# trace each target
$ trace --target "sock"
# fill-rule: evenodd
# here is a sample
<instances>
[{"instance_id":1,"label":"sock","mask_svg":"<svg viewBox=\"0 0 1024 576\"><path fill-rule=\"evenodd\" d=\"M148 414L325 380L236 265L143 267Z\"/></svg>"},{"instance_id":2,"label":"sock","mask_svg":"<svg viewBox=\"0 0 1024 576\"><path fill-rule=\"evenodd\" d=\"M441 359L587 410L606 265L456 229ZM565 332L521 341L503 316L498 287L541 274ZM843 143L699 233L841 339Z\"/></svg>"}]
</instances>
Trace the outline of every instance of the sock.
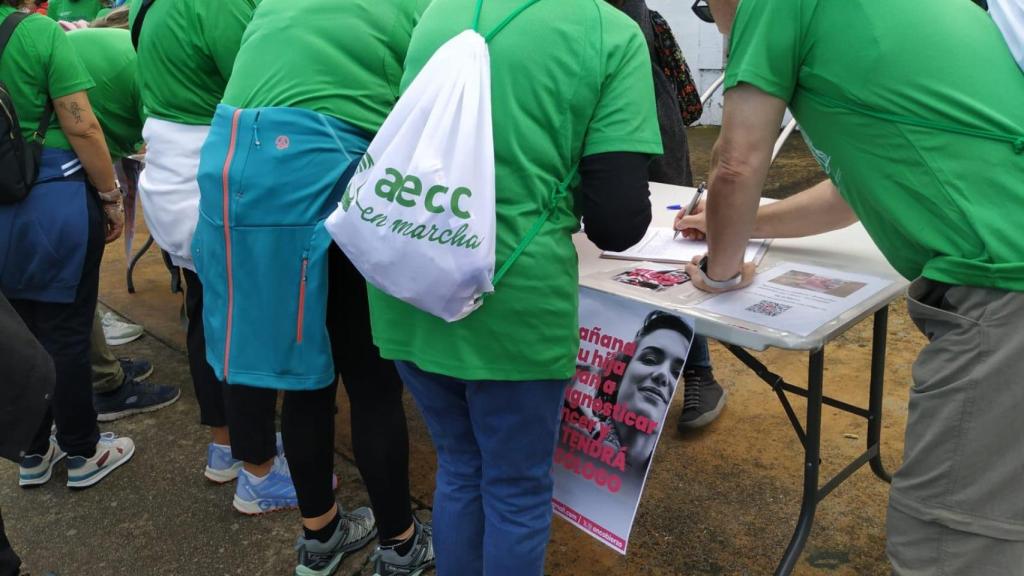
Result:
<instances>
[{"instance_id":1,"label":"sock","mask_svg":"<svg viewBox=\"0 0 1024 576\"><path fill-rule=\"evenodd\" d=\"M243 468L242 472L246 474L249 480L252 485L259 485L269 477L270 473L265 476L260 477L256 475L249 472Z\"/></svg>"},{"instance_id":2,"label":"sock","mask_svg":"<svg viewBox=\"0 0 1024 576\"><path fill-rule=\"evenodd\" d=\"M405 540L394 539L382 541L380 545L383 548L388 548L392 549L401 556L407 556L412 549L416 538L416 531L409 537Z\"/></svg>"},{"instance_id":3,"label":"sock","mask_svg":"<svg viewBox=\"0 0 1024 576\"><path fill-rule=\"evenodd\" d=\"M316 540L322 543L328 542L333 535L340 523L341 518L340 514L336 514L332 520L324 527L318 530L312 530L304 526L303 529L305 538L309 540Z\"/></svg>"}]
</instances>

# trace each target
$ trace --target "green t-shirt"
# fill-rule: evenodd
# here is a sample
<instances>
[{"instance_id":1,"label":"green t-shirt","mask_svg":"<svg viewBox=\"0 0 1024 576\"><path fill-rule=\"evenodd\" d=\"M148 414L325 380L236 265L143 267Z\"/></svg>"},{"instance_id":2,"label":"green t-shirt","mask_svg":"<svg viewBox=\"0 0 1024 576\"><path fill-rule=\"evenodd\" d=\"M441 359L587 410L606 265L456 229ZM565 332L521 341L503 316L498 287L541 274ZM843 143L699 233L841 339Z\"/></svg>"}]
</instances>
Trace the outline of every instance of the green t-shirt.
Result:
<instances>
[{"instance_id":1,"label":"green t-shirt","mask_svg":"<svg viewBox=\"0 0 1024 576\"><path fill-rule=\"evenodd\" d=\"M25 138L30 138L38 127L48 97L52 99L59 98L91 88L94 84L64 32L56 22L40 15L31 15L19 25L6 48L0 63L0 78L8 88ZM66 139L62 137L54 142L46 141L47 146L69 149ZM0 7L0 22L16 10L5 5ZM50 125L58 125L55 117Z\"/></svg>"},{"instance_id":2,"label":"green t-shirt","mask_svg":"<svg viewBox=\"0 0 1024 576\"><path fill-rule=\"evenodd\" d=\"M377 131L398 98L402 69L412 30L430 0L310 0L302 3L291 0L263 0L245 33L223 101L232 106L249 108L274 106L302 108L333 116L372 133ZM302 20L302 27L290 24Z\"/></svg>"},{"instance_id":3,"label":"green t-shirt","mask_svg":"<svg viewBox=\"0 0 1024 576\"><path fill-rule=\"evenodd\" d=\"M111 156L116 159L135 153L142 142L142 130L145 119L137 79L136 55L128 31L108 28L76 30L68 33L68 38L95 84L88 94L91 106L102 127ZM47 144L67 148L65 136L57 128L51 128L47 135Z\"/></svg>"},{"instance_id":4,"label":"green t-shirt","mask_svg":"<svg viewBox=\"0 0 1024 576\"><path fill-rule=\"evenodd\" d=\"M908 279L921 275L940 282L1024 291L1024 235L1020 232L1024 201L1024 155L1016 154L1010 142L914 126L872 116L863 110L999 134L1010 139L1024 137L1024 79L990 17L971 3L910 0L880 4L871 0L742 0L735 19L725 89L745 82L788 102L815 156L891 264Z\"/></svg>"},{"instance_id":5,"label":"green t-shirt","mask_svg":"<svg viewBox=\"0 0 1024 576\"><path fill-rule=\"evenodd\" d=\"M101 0L50 0L47 10L47 15L54 20L72 21L83 20L91 21L95 18L100 10L104 8L105 3Z\"/></svg>"},{"instance_id":6,"label":"green t-shirt","mask_svg":"<svg viewBox=\"0 0 1024 576\"><path fill-rule=\"evenodd\" d=\"M505 261L534 224L554 190L583 156L612 152L634 152L655 155L662 152L648 49L638 25L604 0L544 0L525 11L490 43L491 80L497 211L496 269ZM578 263L571 235L579 228L573 197L564 201L479 310L459 322L448 323L371 288L370 299L374 338L384 357L414 362L423 370L469 380L519 380L566 379L573 375L578 344ZM470 27L475 0L434 0L412 35L402 85L404 91L440 45ZM484 4L480 30L487 33L524 0L491 0Z\"/></svg>"},{"instance_id":7,"label":"green t-shirt","mask_svg":"<svg viewBox=\"0 0 1024 576\"><path fill-rule=\"evenodd\" d=\"M176 0L154 2L146 15L140 36L138 52L139 79L146 115L186 125L209 125L222 96L233 66L242 36L257 4L256 0ZM131 0L129 20L133 26L141 0Z\"/></svg>"}]
</instances>

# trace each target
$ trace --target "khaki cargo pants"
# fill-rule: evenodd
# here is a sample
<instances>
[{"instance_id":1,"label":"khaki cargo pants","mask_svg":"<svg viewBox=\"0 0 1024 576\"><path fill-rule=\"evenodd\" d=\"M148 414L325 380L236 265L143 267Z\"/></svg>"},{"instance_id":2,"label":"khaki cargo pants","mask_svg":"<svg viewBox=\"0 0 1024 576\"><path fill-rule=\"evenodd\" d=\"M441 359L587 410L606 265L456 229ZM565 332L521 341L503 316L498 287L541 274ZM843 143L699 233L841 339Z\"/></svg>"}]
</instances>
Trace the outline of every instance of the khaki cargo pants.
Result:
<instances>
[{"instance_id":1,"label":"khaki cargo pants","mask_svg":"<svg viewBox=\"0 0 1024 576\"><path fill-rule=\"evenodd\" d=\"M93 393L111 392L122 385L124 378L124 373L119 361L114 357L106 343L102 327L102 317L97 309L94 318L90 349L90 358L92 374Z\"/></svg>"},{"instance_id":2,"label":"khaki cargo pants","mask_svg":"<svg viewBox=\"0 0 1024 576\"><path fill-rule=\"evenodd\" d=\"M972 287L944 285L921 278L910 286L908 306L911 318L930 341L914 363L903 465L893 479L888 514L887 552L896 576L1024 576L1024 294Z\"/></svg>"}]
</instances>

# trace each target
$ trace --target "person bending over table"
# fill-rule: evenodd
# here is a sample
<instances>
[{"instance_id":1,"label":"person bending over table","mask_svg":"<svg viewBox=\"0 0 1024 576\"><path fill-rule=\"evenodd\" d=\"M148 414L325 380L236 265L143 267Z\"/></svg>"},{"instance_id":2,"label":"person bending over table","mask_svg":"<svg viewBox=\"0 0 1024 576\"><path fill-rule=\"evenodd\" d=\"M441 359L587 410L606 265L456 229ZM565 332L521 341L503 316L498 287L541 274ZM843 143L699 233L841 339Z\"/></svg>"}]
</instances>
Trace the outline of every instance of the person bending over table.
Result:
<instances>
[{"instance_id":1,"label":"person bending over table","mask_svg":"<svg viewBox=\"0 0 1024 576\"><path fill-rule=\"evenodd\" d=\"M715 292L743 287L753 279L754 267L741 261L748 237L800 237L843 227L859 219L893 267L910 280L908 313L929 341L914 364L903 465L894 476L888 511L887 555L897 576L948 574L987 576L1021 574L1024 566L1024 420L1019 416L1024 406L1024 333L1018 326L1024 312L1024 239L1019 230L1024 205L1024 78L990 18L970 2L937 3L915 0L879 5L860 0L698 0L693 10L731 37L722 132L716 144L706 212L677 218L675 227L694 237L707 232L709 255L687 266L698 288ZM757 209L773 145L787 105L799 122L808 146L830 179L781 202Z\"/></svg>"}]
</instances>

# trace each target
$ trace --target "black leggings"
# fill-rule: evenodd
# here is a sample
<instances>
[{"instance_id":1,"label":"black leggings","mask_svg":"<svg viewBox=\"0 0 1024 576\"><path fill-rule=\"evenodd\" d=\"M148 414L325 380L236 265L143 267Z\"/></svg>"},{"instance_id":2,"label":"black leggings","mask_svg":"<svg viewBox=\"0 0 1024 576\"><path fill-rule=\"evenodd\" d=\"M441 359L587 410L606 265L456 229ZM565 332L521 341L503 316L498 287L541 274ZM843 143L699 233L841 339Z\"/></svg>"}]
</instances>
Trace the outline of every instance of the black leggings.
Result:
<instances>
[{"instance_id":1,"label":"black leggings","mask_svg":"<svg viewBox=\"0 0 1024 576\"><path fill-rule=\"evenodd\" d=\"M308 391L288 391L284 393L281 417L281 428L285 452L298 498L302 516L308 518L318 517L328 512L335 502L332 480L334 457L334 442L337 384L333 383L325 388ZM257 464L266 462L276 456L274 412L278 395L278 390L238 385L227 385L228 413L233 457L244 461Z\"/></svg>"},{"instance_id":2,"label":"black leggings","mask_svg":"<svg viewBox=\"0 0 1024 576\"><path fill-rule=\"evenodd\" d=\"M367 489L376 518L380 539L385 540L398 536L412 525L408 464L409 458L408 435L402 397L402 383L392 362L381 359L379 351L372 341L365 281L341 251L332 243L329 255L329 290L327 320L335 368L342 378L350 400L351 432L355 459ZM330 476L333 468L336 403L336 383L321 390L284 392L281 424L284 446L303 517L310 518L325 514L335 503ZM273 458L273 450L274 428L266 416L274 411L278 391L238 385L228 385L228 410L234 458L259 464Z\"/></svg>"},{"instance_id":3,"label":"black leggings","mask_svg":"<svg viewBox=\"0 0 1024 576\"><path fill-rule=\"evenodd\" d=\"M203 287L197 274L186 268L182 268L186 284L185 297L185 304L188 321L186 340L190 372L200 411L200 424L212 427L222 427L228 424L225 405L225 393L223 383L217 378L213 369L206 359L206 345L203 318Z\"/></svg>"},{"instance_id":4,"label":"black leggings","mask_svg":"<svg viewBox=\"0 0 1024 576\"><path fill-rule=\"evenodd\" d=\"M381 540L393 539L413 525L409 485L409 448L406 418L402 401L403 385L392 361L381 359L379 349L373 344L365 280L339 248L332 243L329 254L329 292L327 324L331 338L335 368L340 375L350 400L351 435L355 460L367 489L376 519Z\"/></svg>"}]
</instances>

